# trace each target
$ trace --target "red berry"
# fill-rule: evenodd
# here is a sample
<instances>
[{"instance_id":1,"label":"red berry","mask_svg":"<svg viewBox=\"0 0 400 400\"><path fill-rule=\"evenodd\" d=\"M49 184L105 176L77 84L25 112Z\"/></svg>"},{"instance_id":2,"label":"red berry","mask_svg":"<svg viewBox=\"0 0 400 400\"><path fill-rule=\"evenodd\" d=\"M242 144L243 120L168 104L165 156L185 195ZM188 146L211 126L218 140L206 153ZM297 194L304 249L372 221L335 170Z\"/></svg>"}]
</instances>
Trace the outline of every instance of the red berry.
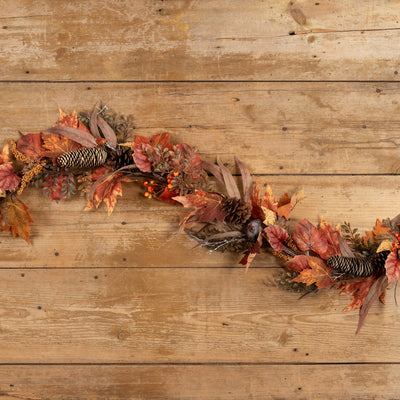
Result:
<instances>
[{"instance_id":1,"label":"red berry","mask_svg":"<svg viewBox=\"0 0 400 400\"><path fill-rule=\"evenodd\" d=\"M149 182L148 181L144 181L143 184L144 186L148 186L149 184Z\"/></svg>"},{"instance_id":2,"label":"red berry","mask_svg":"<svg viewBox=\"0 0 400 400\"><path fill-rule=\"evenodd\" d=\"M152 186L148 186L147 189L148 192L151 193L152 193L154 189L153 188Z\"/></svg>"},{"instance_id":3,"label":"red berry","mask_svg":"<svg viewBox=\"0 0 400 400\"><path fill-rule=\"evenodd\" d=\"M173 174L175 177L179 176L180 173L177 171L176 170Z\"/></svg>"},{"instance_id":4,"label":"red berry","mask_svg":"<svg viewBox=\"0 0 400 400\"><path fill-rule=\"evenodd\" d=\"M155 183L154 179L153 181L152 179L150 182L150 185L154 185Z\"/></svg>"},{"instance_id":5,"label":"red berry","mask_svg":"<svg viewBox=\"0 0 400 400\"><path fill-rule=\"evenodd\" d=\"M147 190L144 194L145 197L149 197L150 195L150 194Z\"/></svg>"}]
</instances>

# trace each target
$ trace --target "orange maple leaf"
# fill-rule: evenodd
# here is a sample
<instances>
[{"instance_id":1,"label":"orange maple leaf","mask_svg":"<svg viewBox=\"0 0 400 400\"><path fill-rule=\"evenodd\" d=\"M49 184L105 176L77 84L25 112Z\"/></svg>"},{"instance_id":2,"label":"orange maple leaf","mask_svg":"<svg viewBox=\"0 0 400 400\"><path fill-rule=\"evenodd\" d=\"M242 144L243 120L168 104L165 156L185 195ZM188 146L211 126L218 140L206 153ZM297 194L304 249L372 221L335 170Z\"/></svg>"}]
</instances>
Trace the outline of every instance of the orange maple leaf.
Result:
<instances>
[{"instance_id":1,"label":"orange maple leaf","mask_svg":"<svg viewBox=\"0 0 400 400\"><path fill-rule=\"evenodd\" d=\"M251 215L253 219L258 219L265 220L265 214L262 209L260 205L260 193L259 184L257 181L255 185L254 184L253 192L251 200L252 210Z\"/></svg>"},{"instance_id":2,"label":"orange maple leaf","mask_svg":"<svg viewBox=\"0 0 400 400\"><path fill-rule=\"evenodd\" d=\"M277 212L277 204L278 204L275 199L271 188L269 184L267 184L265 192L263 198L261 202L261 206L266 208L275 212Z\"/></svg>"},{"instance_id":3,"label":"orange maple leaf","mask_svg":"<svg viewBox=\"0 0 400 400\"><path fill-rule=\"evenodd\" d=\"M98 208L101 203L104 202L108 209L108 216L112 213L117 201L117 195L122 196L122 187L121 182L128 182L132 181L121 173L113 173L105 167L98 167L93 173L91 178L94 183L92 187L93 193L91 197L89 196L88 202L85 211L92 209L94 207Z\"/></svg>"},{"instance_id":4,"label":"orange maple leaf","mask_svg":"<svg viewBox=\"0 0 400 400\"><path fill-rule=\"evenodd\" d=\"M43 136L43 151L42 153L44 157L48 157L54 159L63 154L72 151L76 150L83 147L82 145L64 136L56 135L57 134L52 134L47 136Z\"/></svg>"},{"instance_id":5,"label":"orange maple leaf","mask_svg":"<svg viewBox=\"0 0 400 400\"><path fill-rule=\"evenodd\" d=\"M352 282L342 283L338 286L341 291L340 295L352 294L351 302L343 311L349 311L355 309L360 309L364 303L365 299L369 292L375 280L376 279L371 276L366 278Z\"/></svg>"},{"instance_id":6,"label":"orange maple leaf","mask_svg":"<svg viewBox=\"0 0 400 400\"><path fill-rule=\"evenodd\" d=\"M366 231L366 235L362 237L363 242L367 245L368 245L368 239L373 243L379 241L378 237L380 236L388 233L389 227L385 226L378 218L374 227L372 231Z\"/></svg>"},{"instance_id":7,"label":"orange maple leaf","mask_svg":"<svg viewBox=\"0 0 400 400\"><path fill-rule=\"evenodd\" d=\"M87 132L90 133L89 131L83 123L78 120L76 111L74 110L72 114L70 115L62 111L61 107L59 110L59 116L58 125L63 126L79 129Z\"/></svg>"},{"instance_id":8,"label":"orange maple leaf","mask_svg":"<svg viewBox=\"0 0 400 400\"><path fill-rule=\"evenodd\" d=\"M11 231L13 237L20 236L30 244L29 238L30 236L30 228L28 223L34 223L28 212L28 208L21 200L17 199L12 200L8 199L2 203L0 209L0 231Z\"/></svg>"},{"instance_id":9,"label":"orange maple leaf","mask_svg":"<svg viewBox=\"0 0 400 400\"><path fill-rule=\"evenodd\" d=\"M291 203L291 197L287 194L289 193L285 193L279 200L277 204L277 214L279 217L283 216L287 221L289 218L289 214L293 207Z\"/></svg>"},{"instance_id":10,"label":"orange maple leaf","mask_svg":"<svg viewBox=\"0 0 400 400\"><path fill-rule=\"evenodd\" d=\"M305 283L308 286L315 283L319 289L329 287L333 284L333 280L330 275L331 270L322 259L316 257L308 256L307 258L308 266L311 268L302 270L298 276L292 280L295 282Z\"/></svg>"}]
</instances>

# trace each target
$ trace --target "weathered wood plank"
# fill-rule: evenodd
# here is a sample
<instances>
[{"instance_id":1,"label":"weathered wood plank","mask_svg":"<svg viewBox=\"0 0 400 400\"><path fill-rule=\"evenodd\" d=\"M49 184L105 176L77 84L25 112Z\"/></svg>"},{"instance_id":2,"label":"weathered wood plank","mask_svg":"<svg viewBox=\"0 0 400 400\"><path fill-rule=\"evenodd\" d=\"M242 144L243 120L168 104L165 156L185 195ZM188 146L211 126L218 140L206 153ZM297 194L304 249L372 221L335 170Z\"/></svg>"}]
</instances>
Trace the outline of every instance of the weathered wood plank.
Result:
<instances>
[{"instance_id":1,"label":"weathered wood plank","mask_svg":"<svg viewBox=\"0 0 400 400\"><path fill-rule=\"evenodd\" d=\"M146 267L185 267L234 266L241 267L238 263L241 254L215 252L209 256L204 248L192 248L197 244L183 233L175 239L179 222L189 211L180 206L175 206L144 198L140 185L131 184L124 186L123 197L119 199L113 214L109 218L104 208L91 212L82 211L87 202L81 196L68 201L55 202L43 197L39 190L32 188L26 190L22 198L31 208L31 214L35 222L32 226L32 246L28 246L22 239L14 239L7 231L0 234L1 257L0 267L10 268L29 267ZM362 232L373 227L377 218L393 217L399 213L398 201L400 188L400 177L394 176L379 177L357 176L266 176L259 179L261 185L269 182L278 197L286 192L293 193L303 187L307 197L292 213L293 224L306 217L317 224L320 216L335 224L349 221ZM264 254L255 260L254 266L276 266L278 261L274 257Z\"/></svg>"},{"instance_id":2,"label":"weathered wood plank","mask_svg":"<svg viewBox=\"0 0 400 400\"><path fill-rule=\"evenodd\" d=\"M377 303L372 307L365 325L359 335L355 335L358 312L346 313L342 311L350 300L349 296L339 296L336 291L323 292L317 296L298 301L298 295L264 285L278 270L254 269L247 273L237 269L172 269L162 269L4 270L0 270L0 351L2 363L175 363L239 362L245 363L256 362L316 363L337 362L400 362L400 346L391 290L385 306ZM377 338L386 339L378 345Z\"/></svg>"},{"instance_id":3,"label":"weathered wood plank","mask_svg":"<svg viewBox=\"0 0 400 400\"><path fill-rule=\"evenodd\" d=\"M178 365L92 366L88 365L80 366L57 365L53 366L0 366L0 399L83 399L87 400L110 399L144 399L153 400L186 399L212 400L239 399L302 399L313 400L322 398L328 400L347 399L380 400L397 398L400 391L400 366L391 364L378 365L228 365Z\"/></svg>"},{"instance_id":4,"label":"weathered wood plank","mask_svg":"<svg viewBox=\"0 0 400 400\"><path fill-rule=\"evenodd\" d=\"M0 129L0 144L8 137L16 137L18 129L25 133L39 131L53 125L57 119L58 105L70 112L74 107L80 110L90 109L95 102L102 100L120 112L134 115L138 133L148 136L168 130L176 142L185 141L197 147L205 159L214 161L217 154L225 161L232 163L234 153L248 165L252 173L306 174L321 173L329 174L340 173L385 174L398 172L400 168L399 147L400 121L397 117L400 111L399 99L400 85L396 83L210 83L184 84L175 83L155 84L100 83L86 84L1 84L0 115L2 122Z\"/></svg>"},{"instance_id":5,"label":"weathered wood plank","mask_svg":"<svg viewBox=\"0 0 400 400\"><path fill-rule=\"evenodd\" d=\"M81 2L61 2L54 0L39 0L34 2L20 0L11 2L2 1L0 41L0 75L2 80L246 80L397 80L398 62L395 55L400 51L399 28L399 3L381 0L368 4L348 0L340 2L306 0L289 2L282 0L271 2L247 1L245 8L241 0L208 1L204 2L182 0L164 1L143 0L132 2L113 0L104 5L96 0Z\"/></svg>"}]
</instances>

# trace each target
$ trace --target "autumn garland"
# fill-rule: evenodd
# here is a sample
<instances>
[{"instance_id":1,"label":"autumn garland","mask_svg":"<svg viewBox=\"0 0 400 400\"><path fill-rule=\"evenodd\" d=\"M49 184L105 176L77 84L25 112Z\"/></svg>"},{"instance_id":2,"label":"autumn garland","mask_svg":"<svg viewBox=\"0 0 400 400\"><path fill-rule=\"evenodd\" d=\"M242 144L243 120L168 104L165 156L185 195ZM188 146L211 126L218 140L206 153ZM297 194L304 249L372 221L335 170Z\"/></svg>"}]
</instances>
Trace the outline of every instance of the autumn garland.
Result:
<instances>
[{"instance_id":1,"label":"autumn garland","mask_svg":"<svg viewBox=\"0 0 400 400\"><path fill-rule=\"evenodd\" d=\"M193 210L181 221L180 227L201 245L212 251L231 251L243 253L240 263L249 268L256 255L264 250L283 260L285 268L270 284L290 291L312 295L326 288L335 288L342 294L353 294L347 310L360 309L358 333L373 302L379 300L384 303L386 289L389 283L400 279L400 216L377 222L373 230L362 236L347 223L334 227L323 219L317 227L304 218L292 231L289 226L290 211L305 197L302 192L290 196L286 193L277 201L269 185L261 196L259 185L254 185L249 171L239 159L234 158L241 174L242 194L230 171L217 159L217 165L202 161L194 148L184 143L172 144L168 133L154 135L150 139L137 135L134 141L129 141L133 128L132 118L116 114L104 106L86 112L67 114L61 111L57 124L42 133L21 135L17 141L10 139L0 154L0 229L21 237L29 243L31 218L27 206L17 197L30 185L41 187L45 195L54 200L66 199L78 192L85 192L88 200L86 211L105 202L109 215L114 210L118 195L122 195L122 182L139 182L144 185L144 196L173 204L180 204ZM210 174L224 187L225 194L217 192L209 182Z\"/></svg>"}]
</instances>

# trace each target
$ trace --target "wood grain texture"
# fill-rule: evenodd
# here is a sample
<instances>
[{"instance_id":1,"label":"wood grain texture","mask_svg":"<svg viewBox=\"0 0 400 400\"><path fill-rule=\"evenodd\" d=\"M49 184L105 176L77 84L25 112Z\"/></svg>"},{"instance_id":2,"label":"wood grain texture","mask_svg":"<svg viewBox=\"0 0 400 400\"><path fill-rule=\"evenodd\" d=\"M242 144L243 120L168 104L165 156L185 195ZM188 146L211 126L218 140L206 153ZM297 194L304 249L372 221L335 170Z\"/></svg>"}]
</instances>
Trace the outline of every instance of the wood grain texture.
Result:
<instances>
[{"instance_id":1,"label":"wood grain texture","mask_svg":"<svg viewBox=\"0 0 400 400\"><path fill-rule=\"evenodd\" d=\"M17 131L28 132L38 132L52 126L58 118L58 106L68 111L91 109L92 105L101 100L121 113L134 115L137 134L148 136L168 130L175 142L184 141L197 147L205 159L211 161L218 155L232 167L233 155L238 155L254 174L352 174L395 174L400 170L399 143L400 122L396 117L400 111L399 99L400 84L396 83L181 83L146 84L140 83L90 83L72 84L2 83L0 87L2 95L0 101L0 144L8 137L17 137Z\"/></svg>"},{"instance_id":2,"label":"wood grain texture","mask_svg":"<svg viewBox=\"0 0 400 400\"><path fill-rule=\"evenodd\" d=\"M39 190L34 188L27 189L21 198L31 208L30 212L35 222L32 226L32 246L28 246L22 239L15 239L7 232L0 233L0 243L2 247L2 255L0 259L0 267L6 268L35 267L162 267L241 267L238 263L242 255L235 253L221 253L215 252L210 256L204 248L193 248L197 244L184 233L176 237L179 227L179 222L190 210L182 207L145 199L140 185L124 185L123 197L119 199L112 216L108 217L106 210L102 205L97 211L83 212L86 202L84 197L77 196L74 200L57 202L46 199ZM377 177L363 176L265 176L256 178L262 186L269 182L277 196L281 196L287 191L292 194L303 188L307 197L292 213L292 228L304 217L317 224L321 215L334 224L350 221L353 227L360 228L360 232L372 229L377 218L393 217L399 213L397 200L400 190L400 176ZM255 260L254 266L276 266L279 261L274 257L264 254Z\"/></svg>"},{"instance_id":3,"label":"wood grain texture","mask_svg":"<svg viewBox=\"0 0 400 400\"><path fill-rule=\"evenodd\" d=\"M325 291L314 297L298 300L299 295L264 285L279 269L252 269L246 275L243 270L214 268L210 269L160 269L0 270L0 351L2 363L204 363L212 362L243 363L301 363L400 362L400 345L398 341L398 319L393 306L392 290L388 293L386 306L377 303L372 306L365 325L359 334L355 335L358 312L342 312L350 301L349 296L341 296L335 291ZM385 338L386 345L376 346L377 338Z\"/></svg>"},{"instance_id":4,"label":"wood grain texture","mask_svg":"<svg viewBox=\"0 0 400 400\"><path fill-rule=\"evenodd\" d=\"M77 366L44 366L40 365L20 366L0 366L0 400L27 399L48 399L59 400L63 399L96 400L103 399L190 400L212 399L217 400L237 400L252 399L256 400L277 399L315 400L319 399L332 400L343 400L354 399L365 400L396 399L400 390L400 365L384 364L379 365L279 365L129 365L95 366L91 365Z\"/></svg>"},{"instance_id":5,"label":"wood grain texture","mask_svg":"<svg viewBox=\"0 0 400 400\"><path fill-rule=\"evenodd\" d=\"M175 0L171 1L155 0L121 1L115 0L99 4L97 0L60 2L55 0L19 1L2 1L0 75L3 80L202 80L397 80L398 61L396 55L400 50L399 4L394 1L379 0L372 3L345 1L340 2L307 0L293 1L247 1L244 8L242 0L204 1Z\"/></svg>"}]
</instances>

